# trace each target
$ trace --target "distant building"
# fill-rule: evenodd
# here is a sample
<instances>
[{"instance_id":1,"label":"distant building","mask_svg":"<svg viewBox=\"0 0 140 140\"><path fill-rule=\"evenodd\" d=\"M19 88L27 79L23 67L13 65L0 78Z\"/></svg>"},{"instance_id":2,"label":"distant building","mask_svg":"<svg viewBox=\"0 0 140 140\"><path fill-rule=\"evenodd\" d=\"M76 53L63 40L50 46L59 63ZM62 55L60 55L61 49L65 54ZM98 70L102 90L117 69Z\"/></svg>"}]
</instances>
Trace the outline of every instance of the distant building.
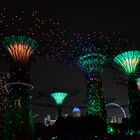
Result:
<instances>
[{"instance_id":1,"label":"distant building","mask_svg":"<svg viewBox=\"0 0 140 140\"><path fill-rule=\"evenodd\" d=\"M81 116L81 112L79 108L80 107L74 107L72 112L72 116L75 117L80 117Z\"/></svg>"},{"instance_id":2,"label":"distant building","mask_svg":"<svg viewBox=\"0 0 140 140\"><path fill-rule=\"evenodd\" d=\"M56 120L51 120L51 116L50 115L46 115L48 116L44 118L44 125L47 126L55 124Z\"/></svg>"}]
</instances>

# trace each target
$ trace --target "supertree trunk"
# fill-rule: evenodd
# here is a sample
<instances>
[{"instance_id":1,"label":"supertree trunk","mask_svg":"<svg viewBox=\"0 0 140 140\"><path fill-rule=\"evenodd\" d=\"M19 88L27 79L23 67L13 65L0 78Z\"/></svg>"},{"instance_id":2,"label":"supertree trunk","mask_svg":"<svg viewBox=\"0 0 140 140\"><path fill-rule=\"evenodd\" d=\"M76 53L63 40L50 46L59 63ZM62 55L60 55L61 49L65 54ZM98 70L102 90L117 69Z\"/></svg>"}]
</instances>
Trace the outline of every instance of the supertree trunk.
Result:
<instances>
[{"instance_id":1,"label":"supertree trunk","mask_svg":"<svg viewBox=\"0 0 140 140\"><path fill-rule=\"evenodd\" d=\"M87 100L86 109L87 109L86 111L87 115L95 115L103 119L104 120L106 120L106 112L105 107L104 96L102 84L102 80L100 76L96 77L97 76L89 76L87 80L86 87L87 85Z\"/></svg>"},{"instance_id":2,"label":"supertree trunk","mask_svg":"<svg viewBox=\"0 0 140 140\"><path fill-rule=\"evenodd\" d=\"M7 138L7 140L15 140L17 135L21 133L25 135L29 138L33 136L34 131L33 127L32 116L30 102L31 98L29 90L30 91L33 87L34 86L24 83L10 83L6 85L6 89L9 95L10 101L5 114L4 126L5 132L5 136L3 136Z\"/></svg>"},{"instance_id":3,"label":"supertree trunk","mask_svg":"<svg viewBox=\"0 0 140 140\"><path fill-rule=\"evenodd\" d=\"M119 65L122 70L126 74L128 82L128 89L129 105L129 130L131 135L136 134L138 134L140 129L139 125L137 124L137 120L138 120L140 116L138 112L140 111L140 96L138 92L138 89L136 81L136 77L139 63L140 63L140 51L138 50L131 50L133 51L128 51L118 54L114 59L115 62Z\"/></svg>"},{"instance_id":4,"label":"supertree trunk","mask_svg":"<svg viewBox=\"0 0 140 140\"><path fill-rule=\"evenodd\" d=\"M57 105L57 114L58 118L63 116L62 105Z\"/></svg>"},{"instance_id":5,"label":"supertree trunk","mask_svg":"<svg viewBox=\"0 0 140 140\"><path fill-rule=\"evenodd\" d=\"M140 126L137 121L139 120L140 116L139 111L140 113L140 94L138 90L138 88L136 82L136 78L134 77L132 77L128 79L128 88L129 104L129 127L130 131L133 131L131 132L136 134L139 130L140 132Z\"/></svg>"}]
</instances>

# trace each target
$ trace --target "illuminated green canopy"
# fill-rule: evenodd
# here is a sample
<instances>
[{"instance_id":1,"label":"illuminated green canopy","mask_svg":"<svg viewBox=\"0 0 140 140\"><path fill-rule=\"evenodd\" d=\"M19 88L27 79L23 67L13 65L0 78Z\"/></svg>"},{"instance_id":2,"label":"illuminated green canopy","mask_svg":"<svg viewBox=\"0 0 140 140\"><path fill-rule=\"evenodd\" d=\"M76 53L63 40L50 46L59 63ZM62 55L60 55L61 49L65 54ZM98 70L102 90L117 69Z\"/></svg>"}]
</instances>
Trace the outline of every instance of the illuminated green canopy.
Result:
<instances>
[{"instance_id":1,"label":"illuminated green canopy","mask_svg":"<svg viewBox=\"0 0 140 140\"><path fill-rule=\"evenodd\" d=\"M38 45L37 41L29 37L22 35L13 35L9 36L3 39L2 41L2 45L6 48L10 47L11 45L18 44L22 44L27 45L33 49L37 48L38 46Z\"/></svg>"},{"instance_id":2,"label":"illuminated green canopy","mask_svg":"<svg viewBox=\"0 0 140 140\"><path fill-rule=\"evenodd\" d=\"M68 94L64 92L54 92L56 93L52 93L51 96L55 101L57 105L61 105Z\"/></svg>"},{"instance_id":3,"label":"illuminated green canopy","mask_svg":"<svg viewBox=\"0 0 140 140\"><path fill-rule=\"evenodd\" d=\"M129 51L118 54L114 59L115 62L119 65L120 65L124 72L128 74L134 74L136 72L138 64L139 64L140 60L140 51L135 50L133 51Z\"/></svg>"},{"instance_id":4,"label":"illuminated green canopy","mask_svg":"<svg viewBox=\"0 0 140 140\"><path fill-rule=\"evenodd\" d=\"M88 72L94 71L97 72L101 72L103 68L103 66L106 61L106 56L103 55L99 53L86 53L88 54L79 57L77 63L77 65L83 69Z\"/></svg>"},{"instance_id":5,"label":"illuminated green canopy","mask_svg":"<svg viewBox=\"0 0 140 140\"><path fill-rule=\"evenodd\" d=\"M137 82L140 82L140 78L137 78Z\"/></svg>"}]
</instances>

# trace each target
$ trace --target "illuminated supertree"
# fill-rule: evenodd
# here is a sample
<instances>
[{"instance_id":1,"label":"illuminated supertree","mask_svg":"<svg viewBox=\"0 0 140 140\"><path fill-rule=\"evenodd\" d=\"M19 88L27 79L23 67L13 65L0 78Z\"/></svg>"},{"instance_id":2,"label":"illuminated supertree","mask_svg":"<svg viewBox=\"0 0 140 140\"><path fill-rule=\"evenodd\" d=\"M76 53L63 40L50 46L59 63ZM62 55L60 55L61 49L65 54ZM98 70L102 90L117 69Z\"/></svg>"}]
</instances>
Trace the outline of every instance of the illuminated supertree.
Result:
<instances>
[{"instance_id":1,"label":"illuminated supertree","mask_svg":"<svg viewBox=\"0 0 140 140\"><path fill-rule=\"evenodd\" d=\"M30 96L29 89L31 85L27 84L29 81L29 75L30 63L29 59L33 53L34 49L38 47L38 43L34 40L31 38L24 36L19 36L14 35L7 37L1 41L1 45L7 50L11 59L10 77L10 81L13 84L9 83L8 83L6 87L9 97L9 105L6 109L5 117L4 115L5 120L4 124L6 128L5 133L6 131L6 136L9 132L9 137L13 137L10 134L14 136L19 132L25 130L26 130L26 134L33 134L33 125L29 98ZM17 114L14 117L14 119L12 114ZM9 130L7 129L7 125L9 126ZM7 121L9 121L9 125ZM25 89L26 86L26 91Z\"/></svg>"},{"instance_id":2,"label":"illuminated supertree","mask_svg":"<svg viewBox=\"0 0 140 140\"><path fill-rule=\"evenodd\" d=\"M94 32L91 34L85 35L85 37L83 37L79 34L74 34L74 36L70 43L70 47L72 50L73 51L71 57L72 57L74 62L72 62L74 65L74 67L77 67L81 69L86 75L86 79L87 95L87 100L86 109L87 115L96 115L101 118L105 120L106 120L106 115L104 99L103 92L101 75L105 65L107 61L107 57L105 53L108 48L107 43L109 42L105 37L102 32L96 33L98 32Z\"/></svg>"},{"instance_id":3,"label":"illuminated supertree","mask_svg":"<svg viewBox=\"0 0 140 140\"><path fill-rule=\"evenodd\" d=\"M28 94L28 98L30 97L29 90L29 86L24 84L26 84L30 82L29 76L29 70L32 62L40 61L40 57L44 59L44 58L48 60L48 56L49 54L51 60L60 60L62 53L64 53L61 46L65 46L64 33L64 32L56 18L53 18L47 17L42 13L41 13L36 10L14 9L2 8L4 9L0 9L0 22L1 32L0 34L1 44L6 51L8 51L4 54L9 54L7 58L9 59L11 64L10 75L10 84L12 81L12 87L16 88L16 93L18 93L22 91L17 87L19 87L25 91L24 88L26 85ZM12 111L15 111L17 109L20 113L21 107L19 106L15 103L18 98L18 102L23 102L22 107L27 110L22 110L24 111L22 112L27 111L26 113L28 114L30 104L29 100L24 98L22 94L15 94L15 96L11 90L9 90L8 85L7 90L10 92L8 93L12 92L9 96L10 102L11 104L9 106L12 106ZM11 108L11 107L8 108L7 109L7 117L5 117L7 121L5 121L6 123L13 118L10 118L8 111L9 113ZM28 118L30 119L28 115L24 116L25 124L29 122L25 120ZM12 129L13 133L17 133L15 132L21 128L20 126L20 128L16 128L16 130ZM28 103L28 109L26 109L23 105L27 106L27 101ZM21 116L19 115L20 116L16 115L18 121ZM8 125L4 125L9 131L11 128L8 129ZM36 49L36 53L34 53L34 49ZM38 47L38 43L41 47ZM32 61L34 58L36 61ZM11 121L15 122L14 120ZM19 124L21 124L20 121Z\"/></svg>"},{"instance_id":4,"label":"illuminated supertree","mask_svg":"<svg viewBox=\"0 0 140 140\"><path fill-rule=\"evenodd\" d=\"M64 101L64 100L68 95L68 93L64 92L55 92L50 94L51 96L54 100L56 104L57 108L57 115L58 117L63 115L62 109L62 105Z\"/></svg>"},{"instance_id":5,"label":"illuminated supertree","mask_svg":"<svg viewBox=\"0 0 140 140\"><path fill-rule=\"evenodd\" d=\"M133 133L138 133L139 130L140 132L140 128L138 124L137 123L138 119L140 116L138 112L140 111L140 106L139 108L140 102L140 96L138 92L138 89L136 81L136 76L138 67L140 60L140 51L136 50L133 50L129 51L123 52L114 57L114 62L117 63L125 74L127 78L128 84L128 88L129 104L129 113L130 127L130 131Z\"/></svg>"},{"instance_id":6,"label":"illuminated supertree","mask_svg":"<svg viewBox=\"0 0 140 140\"><path fill-rule=\"evenodd\" d=\"M33 53L34 49L38 47L38 43L34 40L31 38L24 36L19 36L13 35L8 37L7 37L1 41L1 45L7 52L7 57L10 61L11 62L10 75L10 82L14 82L12 85L14 88L14 90L10 90L11 86L10 89L9 87L7 88L8 98L8 103L5 109L4 120L3 127L4 131L3 135L3 139L13 139L16 135L19 132L25 130L25 133L28 134L33 135L33 125L31 111L30 102L28 98L30 97L29 89L29 85L27 84L22 84L22 82L24 82L28 83L30 79L29 78L29 72L30 66L29 59ZM17 104L17 102L21 103L21 105ZM23 92L25 94L19 94ZM25 92L25 87L27 88ZM14 85L19 85L17 86L13 86ZM11 85L9 82L8 86L9 84ZM18 115L13 115L16 114Z\"/></svg>"}]
</instances>

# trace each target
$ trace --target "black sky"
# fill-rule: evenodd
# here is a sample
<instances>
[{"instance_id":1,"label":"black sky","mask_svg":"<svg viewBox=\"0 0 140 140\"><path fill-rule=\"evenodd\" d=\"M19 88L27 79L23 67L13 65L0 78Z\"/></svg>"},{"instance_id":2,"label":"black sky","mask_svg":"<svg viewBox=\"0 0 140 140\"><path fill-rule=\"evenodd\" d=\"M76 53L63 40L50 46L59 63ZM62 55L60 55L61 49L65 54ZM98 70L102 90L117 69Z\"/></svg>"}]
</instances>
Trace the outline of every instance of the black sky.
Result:
<instances>
[{"instance_id":1,"label":"black sky","mask_svg":"<svg viewBox=\"0 0 140 140\"><path fill-rule=\"evenodd\" d=\"M62 2L57 2L53 1L49 3L44 1L40 2L32 2L28 1L28 2L7 3L1 4L14 10L21 8L24 8L25 10L34 9L40 10L44 16L56 16L61 18L63 26L68 34L74 32L86 33L87 32L96 30L97 31L101 31L110 32L115 30L119 30L128 36L128 37L136 46L140 45L139 39L140 29L140 20L139 15L140 11L138 3L131 3L127 1L127 3L123 2L111 2L113 3L105 2L99 2L95 1L92 3L72 2L74 3ZM68 88L77 92L78 94L69 98L65 100L64 105L67 106L73 106L77 105L80 106L84 106L85 104L84 102L86 98L85 94L86 92L85 81L85 77L83 73L78 70L71 69L67 66L51 62L38 62L33 65L30 73L31 81L35 87L35 94L48 94L46 88L51 87L60 87ZM110 68L106 68L102 74L103 80L103 84L105 92L105 97L116 98L116 102L118 102L121 106L128 103L127 91L127 87L112 84L112 78L115 73ZM49 104L54 105L53 100L49 97L43 96L37 99L32 102L43 104L39 106L33 105L33 113L37 113L43 116L47 114L54 114L55 109L46 107ZM72 108L64 110L69 113L72 109Z\"/></svg>"}]
</instances>

